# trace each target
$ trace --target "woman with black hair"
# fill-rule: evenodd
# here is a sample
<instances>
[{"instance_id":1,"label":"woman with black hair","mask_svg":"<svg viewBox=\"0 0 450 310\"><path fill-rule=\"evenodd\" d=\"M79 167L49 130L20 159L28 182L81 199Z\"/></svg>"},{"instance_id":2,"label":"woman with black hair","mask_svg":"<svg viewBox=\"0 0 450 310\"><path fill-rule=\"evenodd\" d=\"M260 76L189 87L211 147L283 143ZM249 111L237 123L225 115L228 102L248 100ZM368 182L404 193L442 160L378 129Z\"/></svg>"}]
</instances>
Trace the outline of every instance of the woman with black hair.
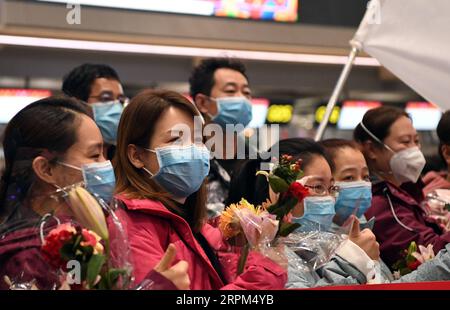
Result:
<instances>
[{"instance_id":1,"label":"woman with black hair","mask_svg":"<svg viewBox=\"0 0 450 310\"><path fill-rule=\"evenodd\" d=\"M381 257L390 267L403 257L403 252L413 241L418 245L427 246L431 244L436 254L450 242L450 232L445 232L435 223L429 221L421 205L424 201L423 189L424 185L420 177L425 164L425 159L420 149L420 141L417 133L408 114L399 108L384 106L369 111L364 115L363 119L354 132L354 138L359 145L367 162L372 178L372 204L365 214L369 218L375 217L375 222L373 230L380 244Z\"/></svg>"},{"instance_id":2,"label":"woman with black hair","mask_svg":"<svg viewBox=\"0 0 450 310\"><path fill-rule=\"evenodd\" d=\"M286 253L289 261L288 280L287 287L310 287L326 285L369 283L380 280L375 269L379 254L375 236L367 229L360 232L359 224L356 218L348 237L343 238L335 234L327 232L334 214L334 199L335 189L331 169L332 164L324 150L319 144L311 140L299 138L294 138L281 141L272 148L278 148L280 156L286 154L302 160L302 169L304 173L303 182L310 192L303 202L297 205L292 212L294 222L298 222L302 225L299 229L288 237ZM271 190L265 177L255 175L263 160L246 160L237 170L232 178L229 203L234 203L245 197L251 204L260 204L270 198L273 203L278 198Z\"/></svg>"}]
</instances>

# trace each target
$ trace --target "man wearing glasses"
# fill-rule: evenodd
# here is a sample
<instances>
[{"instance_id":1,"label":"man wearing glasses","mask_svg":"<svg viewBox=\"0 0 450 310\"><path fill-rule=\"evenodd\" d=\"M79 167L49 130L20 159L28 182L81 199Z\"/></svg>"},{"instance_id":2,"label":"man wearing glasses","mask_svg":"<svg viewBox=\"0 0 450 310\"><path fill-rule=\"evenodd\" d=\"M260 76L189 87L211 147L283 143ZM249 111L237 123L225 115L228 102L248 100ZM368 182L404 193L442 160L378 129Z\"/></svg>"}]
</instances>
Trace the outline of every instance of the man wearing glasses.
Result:
<instances>
[{"instance_id":1,"label":"man wearing glasses","mask_svg":"<svg viewBox=\"0 0 450 310\"><path fill-rule=\"evenodd\" d=\"M128 98L124 94L123 89L118 75L114 69L107 65L99 64L84 64L75 68L64 78L62 90L65 94L83 101L89 104L93 112L94 119L101 131L104 142L104 149L105 157L112 159L117 139L117 131L118 125L123 108L128 102Z\"/></svg>"}]
</instances>

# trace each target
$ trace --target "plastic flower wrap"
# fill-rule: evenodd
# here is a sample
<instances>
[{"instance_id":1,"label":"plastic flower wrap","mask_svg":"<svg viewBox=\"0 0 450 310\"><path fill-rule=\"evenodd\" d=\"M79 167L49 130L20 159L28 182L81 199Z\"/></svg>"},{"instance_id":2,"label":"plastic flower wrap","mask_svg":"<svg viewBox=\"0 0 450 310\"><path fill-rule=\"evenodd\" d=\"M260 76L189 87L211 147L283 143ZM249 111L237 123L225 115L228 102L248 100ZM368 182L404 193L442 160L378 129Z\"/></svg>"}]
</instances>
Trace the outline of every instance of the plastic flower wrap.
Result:
<instances>
[{"instance_id":1,"label":"plastic flower wrap","mask_svg":"<svg viewBox=\"0 0 450 310\"><path fill-rule=\"evenodd\" d=\"M404 250L402 254L403 258L399 260L393 265L394 273L394 277L398 278L411 272L417 269L420 265L429 260L433 259L435 256L432 243L425 247L420 244L417 248L417 244L414 241L410 243L409 248Z\"/></svg>"},{"instance_id":2,"label":"plastic flower wrap","mask_svg":"<svg viewBox=\"0 0 450 310\"><path fill-rule=\"evenodd\" d=\"M425 200L423 204L423 207L427 215L428 219L438 224L444 233L450 231L450 190L442 189L437 189L427 195Z\"/></svg>"},{"instance_id":3,"label":"plastic flower wrap","mask_svg":"<svg viewBox=\"0 0 450 310\"><path fill-rule=\"evenodd\" d=\"M0 269L0 288L23 289L128 289L131 281L131 265L129 261L129 247L123 227L115 214L115 201L108 205L101 200L96 200L80 183L61 189L46 197L34 196L40 203L31 208L25 203L17 207L21 211L20 218L5 225L7 229L2 232L0 244L0 259L3 263Z\"/></svg>"},{"instance_id":4,"label":"plastic flower wrap","mask_svg":"<svg viewBox=\"0 0 450 310\"><path fill-rule=\"evenodd\" d=\"M255 207L243 198L238 204L232 204L225 210L222 213L219 220L219 227L225 239L233 244L242 246L242 251L238 266L238 274L243 272L248 254L250 248L262 252L265 246L273 241L277 233L279 222L276 217L260 206Z\"/></svg>"}]
</instances>

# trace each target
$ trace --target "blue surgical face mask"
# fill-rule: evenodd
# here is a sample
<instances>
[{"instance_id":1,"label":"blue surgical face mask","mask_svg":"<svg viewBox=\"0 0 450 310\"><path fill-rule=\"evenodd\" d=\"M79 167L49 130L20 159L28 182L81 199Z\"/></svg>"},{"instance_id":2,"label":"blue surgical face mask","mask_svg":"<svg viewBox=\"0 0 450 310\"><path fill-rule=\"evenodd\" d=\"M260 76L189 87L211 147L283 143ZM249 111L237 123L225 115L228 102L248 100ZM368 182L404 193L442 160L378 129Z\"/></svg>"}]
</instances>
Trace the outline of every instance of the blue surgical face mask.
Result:
<instances>
[{"instance_id":1,"label":"blue surgical face mask","mask_svg":"<svg viewBox=\"0 0 450 310\"><path fill-rule=\"evenodd\" d=\"M368 210L371 204L372 195L371 188L371 183L364 181L357 181L353 182L336 182L335 185L339 187L339 194L336 200L335 208L336 212L336 216L335 221L337 224L341 224L345 222L348 218L352 214L359 218Z\"/></svg>"},{"instance_id":2,"label":"blue surgical face mask","mask_svg":"<svg viewBox=\"0 0 450 310\"><path fill-rule=\"evenodd\" d=\"M92 194L102 199L107 203L111 201L112 199L115 187L115 178L114 171L112 165L110 161L106 161L99 163L93 163L85 164L80 168L73 165L62 162L57 162L60 164L67 167L81 171L82 173L86 189Z\"/></svg>"},{"instance_id":3,"label":"blue surgical face mask","mask_svg":"<svg viewBox=\"0 0 450 310\"><path fill-rule=\"evenodd\" d=\"M117 137L117 132L120 119L123 109L122 104L118 101L111 101L113 102L102 103L98 103L90 104L93 110L94 118L95 122L100 129L104 142L111 144L116 145Z\"/></svg>"},{"instance_id":4,"label":"blue surgical face mask","mask_svg":"<svg viewBox=\"0 0 450 310\"><path fill-rule=\"evenodd\" d=\"M199 189L209 172L209 150L204 146L198 146L193 144L188 146L169 146L157 148L155 150L147 149L145 150L156 153L159 166L159 170L156 174L152 174L147 168L143 167L143 170L147 172L152 178L156 182L169 193L176 198L186 198Z\"/></svg>"},{"instance_id":5,"label":"blue surgical face mask","mask_svg":"<svg viewBox=\"0 0 450 310\"><path fill-rule=\"evenodd\" d=\"M298 230L306 232L311 231L328 231L332 223L333 218L335 215L335 211L334 207L335 203L335 199L331 196L308 196L303 200L304 208L304 215L301 217L293 218L293 222L298 223L302 225Z\"/></svg>"},{"instance_id":6,"label":"blue surgical face mask","mask_svg":"<svg viewBox=\"0 0 450 310\"><path fill-rule=\"evenodd\" d=\"M227 124L236 125L241 124L245 127L249 124L252 118L252 108L250 100L245 97L223 97L219 98L211 98L217 102L218 114L212 117L212 121L220 126L225 129Z\"/></svg>"}]
</instances>

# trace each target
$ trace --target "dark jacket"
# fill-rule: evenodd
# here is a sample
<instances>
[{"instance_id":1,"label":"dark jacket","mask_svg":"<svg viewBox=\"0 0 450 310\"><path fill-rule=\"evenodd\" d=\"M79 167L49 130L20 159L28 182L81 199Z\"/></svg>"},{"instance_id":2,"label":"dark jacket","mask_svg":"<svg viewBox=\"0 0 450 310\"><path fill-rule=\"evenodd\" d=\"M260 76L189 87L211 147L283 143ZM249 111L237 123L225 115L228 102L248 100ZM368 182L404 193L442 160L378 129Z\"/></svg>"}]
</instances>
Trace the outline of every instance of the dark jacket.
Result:
<instances>
[{"instance_id":1,"label":"dark jacket","mask_svg":"<svg viewBox=\"0 0 450 310\"><path fill-rule=\"evenodd\" d=\"M409 183L405 183L400 188L388 182L383 181L373 185L372 191L373 195L371 208L364 214L368 218L375 217L375 222L373 230L380 245L381 258L390 268L398 260L400 259L403 251L408 248L409 244L414 241L419 245L427 246L429 244L433 244L435 255L450 242L450 232L443 234L437 225L426 220L426 216L421 206L424 197L422 192L423 184L420 180L417 184ZM389 201L389 197L392 204L392 209Z\"/></svg>"}]
</instances>

